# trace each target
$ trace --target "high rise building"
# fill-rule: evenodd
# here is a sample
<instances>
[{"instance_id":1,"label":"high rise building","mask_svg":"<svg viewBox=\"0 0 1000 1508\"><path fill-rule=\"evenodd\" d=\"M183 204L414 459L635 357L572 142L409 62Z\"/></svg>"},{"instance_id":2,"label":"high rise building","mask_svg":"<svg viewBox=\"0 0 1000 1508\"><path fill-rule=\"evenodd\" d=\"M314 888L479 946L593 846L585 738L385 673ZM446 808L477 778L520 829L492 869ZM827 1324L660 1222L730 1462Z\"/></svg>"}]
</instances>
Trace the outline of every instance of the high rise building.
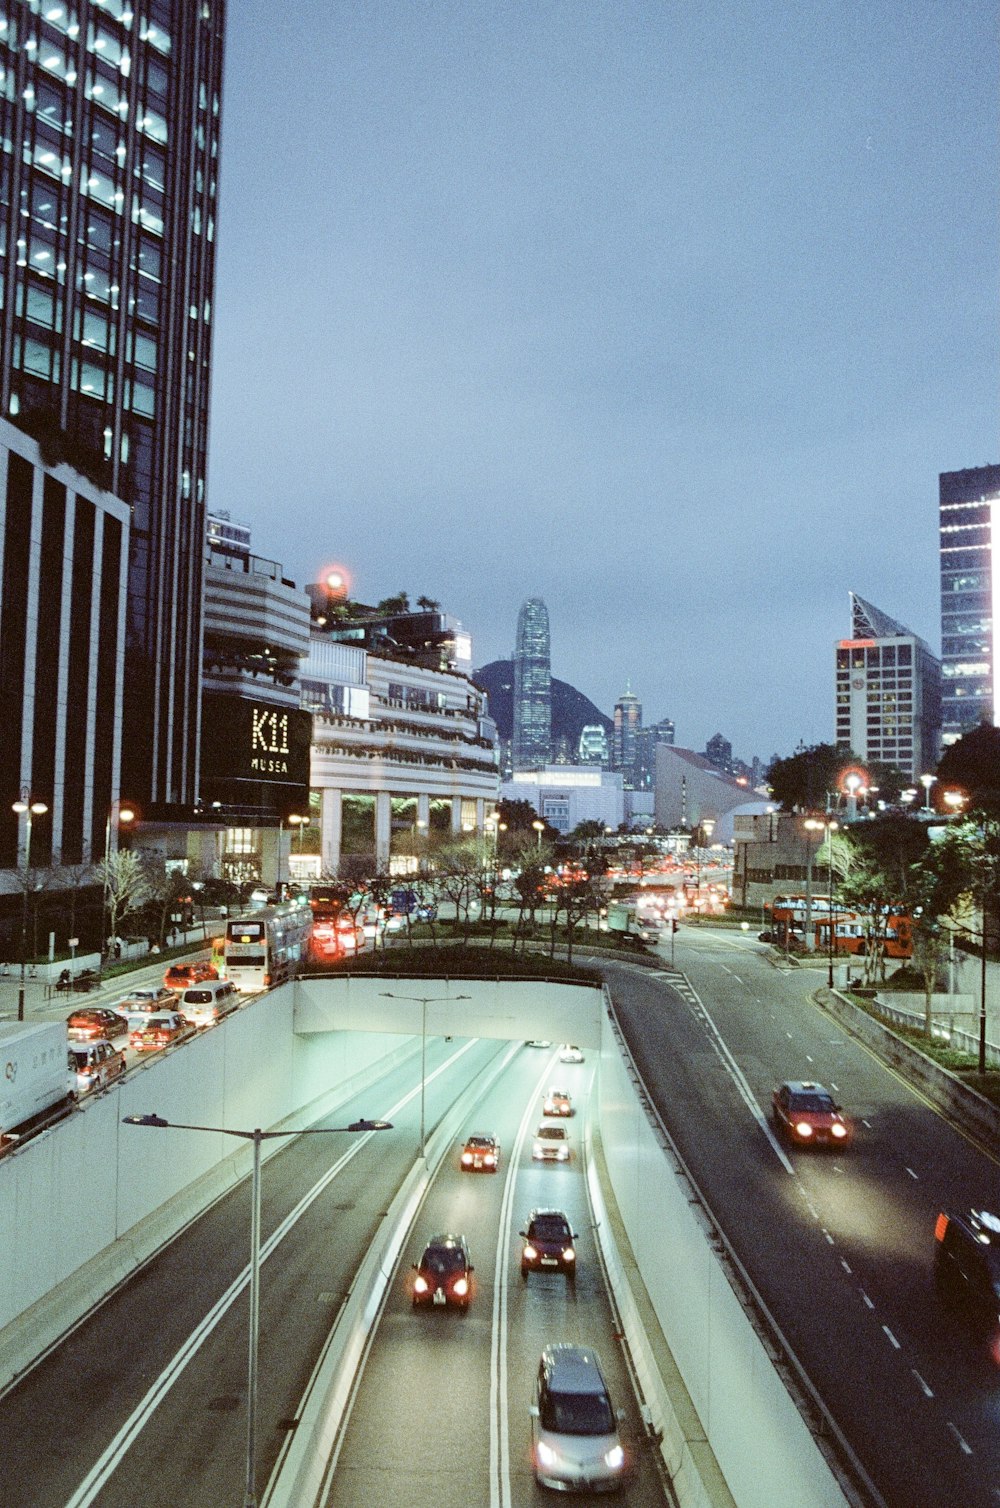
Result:
<instances>
[{"instance_id":1,"label":"high rise building","mask_svg":"<svg viewBox=\"0 0 1000 1508\"><path fill-rule=\"evenodd\" d=\"M518 614L515 650L513 654L514 672L512 763L514 771L541 768L549 761L551 748L551 689L549 616L545 604L540 598L530 598L523 603Z\"/></svg>"},{"instance_id":2,"label":"high rise building","mask_svg":"<svg viewBox=\"0 0 1000 1508\"><path fill-rule=\"evenodd\" d=\"M631 692L630 683L614 706L611 758L611 769L623 772L626 787L633 784L637 750L637 734L642 724L642 702Z\"/></svg>"},{"instance_id":3,"label":"high rise building","mask_svg":"<svg viewBox=\"0 0 1000 1508\"><path fill-rule=\"evenodd\" d=\"M0 412L37 439L47 465L64 459L127 505L131 516L124 654L125 699L121 789L143 809L193 801L197 792L205 499L224 13L225 0L106 0L41 6L36 0L10 0L0 25L2 159L0 163L0 268Z\"/></svg>"},{"instance_id":4,"label":"high rise building","mask_svg":"<svg viewBox=\"0 0 1000 1508\"><path fill-rule=\"evenodd\" d=\"M732 744L721 733L717 733L707 740L704 754L705 758L713 765L727 774L732 774L733 755Z\"/></svg>"},{"instance_id":5,"label":"high rise building","mask_svg":"<svg viewBox=\"0 0 1000 1508\"><path fill-rule=\"evenodd\" d=\"M607 765L609 756L607 733L602 724L587 724L582 729L579 737L577 758L580 764L595 764L603 767Z\"/></svg>"},{"instance_id":6,"label":"high rise building","mask_svg":"<svg viewBox=\"0 0 1000 1508\"><path fill-rule=\"evenodd\" d=\"M664 718L652 725L639 727L636 731L636 752L633 781L634 789L651 791L655 787L656 751L658 744L675 745L675 725L672 719Z\"/></svg>"},{"instance_id":7,"label":"high rise building","mask_svg":"<svg viewBox=\"0 0 1000 1508\"><path fill-rule=\"evenodd\" d=\"M994 629L1000 621L1000 571L993 570L992 555L1000 543L1000 465L988 465L939 475L940 533L942 712L942 740L945 745L955 742L963 732L983 722L996 723Z\"/></svg>"},{"instance_id":8,"label":"high rise building","mask_svg":"<svg viewBox=\"0 0 1000 1508\"><path fill-rule=\"evenodd\" d=\"M851 637L836 644L836 744L853 752L868 765L881 764L897 767L911 782L936 767L939 755L941 708L941 666L926 643L901 623L851 592Z\"/></svg>"}]
</instances>

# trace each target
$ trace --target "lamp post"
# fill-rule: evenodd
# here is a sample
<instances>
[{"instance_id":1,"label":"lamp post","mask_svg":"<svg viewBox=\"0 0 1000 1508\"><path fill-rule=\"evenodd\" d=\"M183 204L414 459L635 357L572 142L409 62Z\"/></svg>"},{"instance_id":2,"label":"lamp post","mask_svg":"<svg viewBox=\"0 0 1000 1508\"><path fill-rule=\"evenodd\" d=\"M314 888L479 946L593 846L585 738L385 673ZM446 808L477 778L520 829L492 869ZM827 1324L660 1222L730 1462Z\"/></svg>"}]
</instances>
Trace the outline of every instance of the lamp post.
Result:
<instances>
[{"instance_id":1,"label":"lamp post","mask_svg":"<svg viewBox=\"0 0 1000 1508\"><path fill-rule=\"evenodd\" d=\"M132 823L135 819L136 813L130 806L122 804L117 797L112 803L106 820L104 854L104 881L102 901L102 927L101 952L103 957L105 951L108 935L107 924L110 890L110 858L112 825L118 827Z\"/></svg>"},{"instance_id":2,"label":"lamp post","mask_svg":"<svg viewBox=\"0 0 1000 1508\"><path fill-rule=\"evenodd\" d=\"M937 777L929 774L923 774L919 777L921 785L924 787L924 799L923 810L930 813L932 809L930 799L930 791L932 786L936 781Z\"/></svg>"},{"instance_id":3,"label":"lamp post","mask_svg":"<svg viewBox=\"0 0 1000 1508\"><path fill-rule=\"evenodd\" d=\"M540 853L542 839L542 835L545 829L545 823L540 820L534 820L531 827L537 832L537 848Z\"/></svg>"},{"instance_id":4,"label":"lamp post","mask_svg":"<svg viewBox=\"0 0 1000 1508\"><path fill-rule=\"evenodd\" d=\"M828 986L831 991L834 987L835 912L834 907L834 876L831 834L840 826L835 820L829 819L825 820L808 817L803 824L806 828L813 831L823 831L828 848L828 888L829 902L828 949Z\"/></svg>"},{"instance_id":5,"label":"lamp post","mask_svg":"<svg viewBox=\"0 0 1000 1508\"><path fill-rule=\"evenodd\" d=\"M30 854L33 816L42 814L48 811L47 805L39 801L32 801L29 786L21 787L19 800L12 804L12 811L25 818L25 868L22 898L22 911L18 1005L18 1021L24 1021L25 997L25 982L27 939L28 893L30 869Z\"/></svg>"},{"instance_id":6,"label":"lamp post","mask_svg":"<svg viewBox=\"0 0 1000 1508\"><path fill-rule=\"evenodd\" d=\"M247 1431L245 1488L243 1508L258 1508L256 1484L256 1446L257 1370L259 1327L260 1211L261 1203L261 1145L264 1140L313 1134L352 1133L371 1133L392 1128L392 1123L384 1121L357 1120L346 1126L305 1128L298 1130L264 1131L259 1128L250 1131L227 1128L171 1122L155 1114L124 1116L122 1124L155 1128L210 1132L236 1137L251 1142L253 1147L248 1366Z\"/></svg>"},{"instance_id":7,"label":"lamp post","mask_svg":"<svg viewBox=\"0 0 1000 1508\"><path fill-rule=\"evenodd\" d=\"M389 992L380 992L381 997L421 1004L421 1062L420 1085L420 1127L419 1140L421 1157L425 1157L425 1077L426 1055L426 1014L428 1004L467 1000L472 998L463 994L446 997L411 997L399 995Z\"/></svg>"}]
</instances>

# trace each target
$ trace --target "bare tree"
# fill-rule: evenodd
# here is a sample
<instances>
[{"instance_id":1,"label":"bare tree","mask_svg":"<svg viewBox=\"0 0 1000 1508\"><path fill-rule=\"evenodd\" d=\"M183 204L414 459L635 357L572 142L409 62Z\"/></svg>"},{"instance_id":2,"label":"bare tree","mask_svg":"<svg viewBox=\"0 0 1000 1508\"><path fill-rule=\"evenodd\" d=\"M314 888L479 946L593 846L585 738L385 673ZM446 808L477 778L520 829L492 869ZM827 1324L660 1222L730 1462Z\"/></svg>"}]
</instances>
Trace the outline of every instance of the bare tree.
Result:
<instances>
[{"instance_id":1,"label":"bare tree","mask_svg":"<svg viewBox=\"0 0 1000 1508\"><path fill-rule=\"evenodd\" d=\"M131 850L119 849L95 865L97 877L104 891L109 936L113 937L117 935L120 922L126 915L144 902L149 894L149 883L143 862L139 855ZM102 953L105 944L102 938Z\"/></svg>"}]
</instances>

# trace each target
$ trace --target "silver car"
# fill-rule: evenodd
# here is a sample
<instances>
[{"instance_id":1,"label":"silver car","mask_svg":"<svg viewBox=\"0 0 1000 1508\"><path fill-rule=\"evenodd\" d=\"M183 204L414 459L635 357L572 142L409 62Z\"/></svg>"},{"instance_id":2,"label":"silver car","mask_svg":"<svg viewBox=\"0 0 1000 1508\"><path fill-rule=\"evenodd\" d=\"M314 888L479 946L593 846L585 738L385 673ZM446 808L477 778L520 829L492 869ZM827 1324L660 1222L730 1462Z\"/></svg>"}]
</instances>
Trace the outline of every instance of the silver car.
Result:
<instances>
[{"instance_id":1,"label":"silver car","mask_svg":"<svg viewBox=\"0 0 1000 1508\"><path fill-rule=\"evenodd\" d=\"M534 1402L531 1408L533 1474L540 1485L556 1489L604 1491L618 1489L625 1481L627 1461L617 1428L623 1412L613 1410L597 1353L590 1348L560 1343L547 1346L542 1352L535 1384Z\"/></svg>"}]
</instances>

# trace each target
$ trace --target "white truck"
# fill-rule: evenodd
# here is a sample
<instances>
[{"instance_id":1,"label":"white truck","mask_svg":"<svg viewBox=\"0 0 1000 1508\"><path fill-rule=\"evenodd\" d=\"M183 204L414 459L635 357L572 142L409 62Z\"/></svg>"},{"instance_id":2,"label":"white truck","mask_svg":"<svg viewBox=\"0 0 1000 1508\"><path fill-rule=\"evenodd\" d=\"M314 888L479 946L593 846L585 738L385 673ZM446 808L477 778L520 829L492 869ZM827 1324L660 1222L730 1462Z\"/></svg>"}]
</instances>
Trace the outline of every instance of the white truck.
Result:
<instances>
[{"instance_id":1,"label":"white truck","mask_svg":"<svg viewBox=\"0 0 1000 1508\"><path fill-rule=\"evenodd\" d=\"M68 1067L68 1041L65 1021L35 1023L19 1022L0 1022L0 1138L5 1138L57 1108L71 1103Z\"/></svg>"}]
</instances>

